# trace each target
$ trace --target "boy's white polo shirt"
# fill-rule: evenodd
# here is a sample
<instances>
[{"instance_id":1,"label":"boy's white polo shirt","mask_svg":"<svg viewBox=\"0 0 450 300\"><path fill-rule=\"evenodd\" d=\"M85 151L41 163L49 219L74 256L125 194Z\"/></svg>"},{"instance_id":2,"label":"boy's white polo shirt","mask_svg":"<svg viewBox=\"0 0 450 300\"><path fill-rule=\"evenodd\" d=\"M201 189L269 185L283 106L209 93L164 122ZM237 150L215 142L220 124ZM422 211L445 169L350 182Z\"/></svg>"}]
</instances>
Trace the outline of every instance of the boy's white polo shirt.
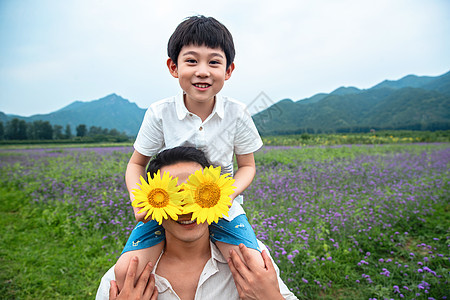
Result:
<instances>
[{"instance_id":1,"label":"boy's white polo shirt","mask_svg":"<svg viewBox=\"0 0 450 300\"><path fill-rule=\"evenodd\" d=\"M203 150L209 162L215 166L221 166L223 173L233 174L233 154L243 155L257 151L263 144L252 118L244 104L228 97L216 95L215 105L211 114L202 122L201 118L187 110L184 103L183 92L178 95L164 99L152 104L146 112L134 145L135 150L144 156L153 156L164 150L180 146L188 146ZM230 219L239 214L244 213L241 207L236 207L237 198L229 212Z\"/></svg>"}]
</instances>

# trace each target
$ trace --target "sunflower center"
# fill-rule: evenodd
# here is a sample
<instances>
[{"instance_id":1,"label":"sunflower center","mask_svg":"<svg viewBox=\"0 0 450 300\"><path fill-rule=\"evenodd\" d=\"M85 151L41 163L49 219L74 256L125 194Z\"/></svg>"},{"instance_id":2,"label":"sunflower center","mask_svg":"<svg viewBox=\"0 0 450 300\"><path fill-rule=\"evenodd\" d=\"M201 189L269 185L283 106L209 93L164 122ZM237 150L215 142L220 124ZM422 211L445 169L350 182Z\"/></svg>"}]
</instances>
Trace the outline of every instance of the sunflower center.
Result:
<instances>
[{"instance_id":1,"label":"sunflower center","mask_svg":"<svg viewBox=\"0 0 450 300\"><path fill-rule=\"evenodd\" d=\"M165 207L169 202L169 194L164 189L158 188L154 188L156 189L151 190L147 198L150 205L157 208Z\"/></svg>"},{"instance_id":2,"label":"sunflower center","mask_svg":"<svg viewBox=\"0 0 450 300\"><path fill-rule=\"evenodd\" d=\"M219 202L221 193L219 188L216 184L212 183L207 183L203 184L197 189L196 194L196 203L200 206L204 208L209 208L214 206Z\"/></svg>"}]
</instances>

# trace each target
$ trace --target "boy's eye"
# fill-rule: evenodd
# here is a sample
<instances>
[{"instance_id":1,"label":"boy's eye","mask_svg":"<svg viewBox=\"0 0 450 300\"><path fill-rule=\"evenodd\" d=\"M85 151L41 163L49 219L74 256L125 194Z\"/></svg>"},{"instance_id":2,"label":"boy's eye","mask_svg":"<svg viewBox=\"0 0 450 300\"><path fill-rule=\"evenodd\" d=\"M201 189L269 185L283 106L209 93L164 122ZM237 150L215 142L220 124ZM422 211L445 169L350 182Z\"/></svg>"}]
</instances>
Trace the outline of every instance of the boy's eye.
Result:
<instances>
[{"instance_id":1,"label":"boy's eye","mask_svg":"<svg viewBox=\"0 0 450 300\"><path fill-rule=\"evenodd\" d=\"M197 61L193 59L189 59L185 61L188 63L190 63L195 64L196 62Z\"/></svg>"},{"instance_id":2,"label":"boy's eye","mask_svg":"<svg viewBox=\"0 0 450 300\"><path fill-rule=\"evenodd\" d=\"M210 64L219 64L222 62L218 61L211 61Z\"/></svg>"}]
</instances>

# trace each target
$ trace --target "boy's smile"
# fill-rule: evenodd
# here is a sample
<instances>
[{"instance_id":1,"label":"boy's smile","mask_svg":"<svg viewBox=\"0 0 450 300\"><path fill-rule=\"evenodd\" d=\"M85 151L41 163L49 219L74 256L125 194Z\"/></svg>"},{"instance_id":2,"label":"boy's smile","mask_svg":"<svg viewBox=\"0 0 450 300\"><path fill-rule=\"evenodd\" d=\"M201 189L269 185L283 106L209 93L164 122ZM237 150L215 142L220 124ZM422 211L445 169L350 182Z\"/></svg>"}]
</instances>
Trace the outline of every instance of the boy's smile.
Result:
<instances>
[{"instance_id":1,"label":"boy's smile","mask_svg":"<svg viewBox=\"0 0 450 300\"><path fill-rule=\"evenodd\" d=\"M224 51L220 48L211 48L204 46L188 45L182 47L178 57L178 61L176 65L169 57L167 63L170 72L174 77L179 79L180 85L186 95L185 101L188 108L192 105L205 104L211 105L211 110L214 105L214 97L222 88L225 81L229 79L234 69L234 63L226 70L227 61Z\"/></svg>"}]
</instances>

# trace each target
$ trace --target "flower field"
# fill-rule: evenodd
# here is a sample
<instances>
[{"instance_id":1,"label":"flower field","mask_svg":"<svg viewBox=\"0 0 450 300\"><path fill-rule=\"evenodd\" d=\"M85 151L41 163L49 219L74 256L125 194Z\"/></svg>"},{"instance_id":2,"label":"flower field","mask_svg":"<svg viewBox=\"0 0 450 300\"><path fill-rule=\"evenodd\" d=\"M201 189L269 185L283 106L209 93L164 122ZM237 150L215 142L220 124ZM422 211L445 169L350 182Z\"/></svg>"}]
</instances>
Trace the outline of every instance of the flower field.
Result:
<instances>
[{"instance_id":1,"label":"flower field","mask_svg":"<svg viewBox=\"0 0 450 300\"><path fill-rule=\"evenodd\" d=\"M446 143L434 144L402 144L305 147L265 147L256 154L257 174L253 183L244 195L244 207L259 239L267 245L287 285L301 299L445 299L449 297L450 263L449 169L450 161L450 145ZM0 293L4 299L93 299L102 275L116 260L134 224L133 216L124 182L124 173L131 150L130 146L113 148L84 148L15 150L0 150L1 233L0 238Z\"/></svg>"}]
</instances>

